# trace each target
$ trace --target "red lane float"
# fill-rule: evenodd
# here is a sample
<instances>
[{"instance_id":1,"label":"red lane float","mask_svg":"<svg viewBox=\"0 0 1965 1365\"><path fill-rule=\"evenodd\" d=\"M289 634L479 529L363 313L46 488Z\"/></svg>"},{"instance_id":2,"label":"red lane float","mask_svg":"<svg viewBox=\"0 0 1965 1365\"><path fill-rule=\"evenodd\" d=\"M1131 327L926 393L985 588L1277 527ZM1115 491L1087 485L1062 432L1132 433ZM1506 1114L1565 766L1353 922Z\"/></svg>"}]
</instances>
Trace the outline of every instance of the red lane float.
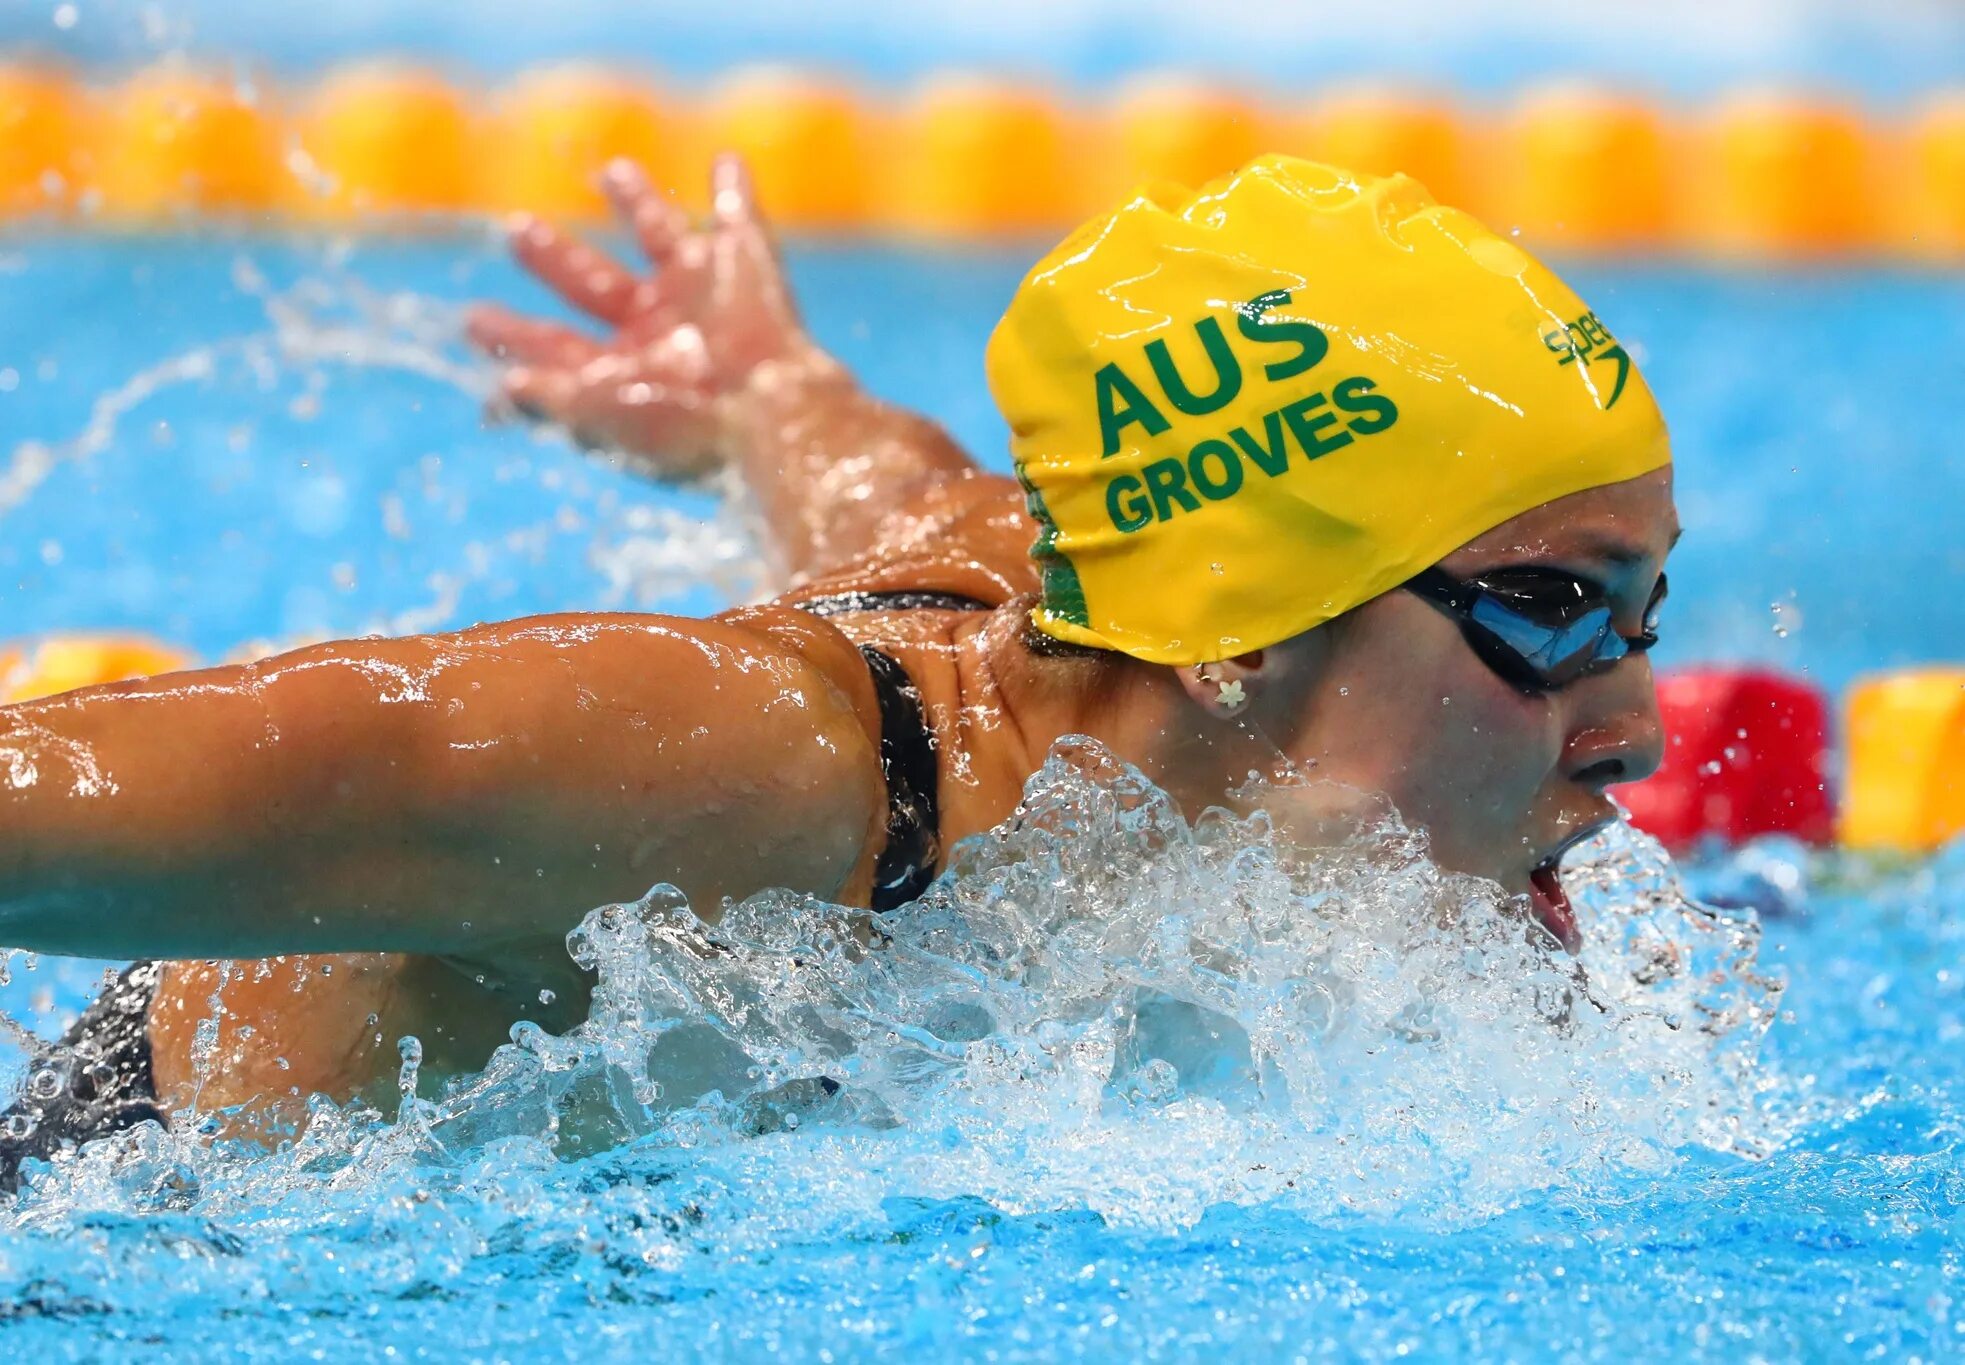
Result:
<instances>
[{"instance_id":1,"label":"red lane float","mask_svg":"<svg viewBox=\"0 0 1965 1365\"><path fill-rule=\"evenodd\" d=\"M1644 782L1617 790L1635 825L1675 848L1685 848L1706 836L1737 843L1760 835L1785 834L1816 844L1828 843L1835 830L1827 773L1828 706L1820 694L1804 683L1768 671L1713 668L1675 672L1659 679L1658 692L1666 739L1665 759L1659 772Z\"/></svg>"}]
</instances>

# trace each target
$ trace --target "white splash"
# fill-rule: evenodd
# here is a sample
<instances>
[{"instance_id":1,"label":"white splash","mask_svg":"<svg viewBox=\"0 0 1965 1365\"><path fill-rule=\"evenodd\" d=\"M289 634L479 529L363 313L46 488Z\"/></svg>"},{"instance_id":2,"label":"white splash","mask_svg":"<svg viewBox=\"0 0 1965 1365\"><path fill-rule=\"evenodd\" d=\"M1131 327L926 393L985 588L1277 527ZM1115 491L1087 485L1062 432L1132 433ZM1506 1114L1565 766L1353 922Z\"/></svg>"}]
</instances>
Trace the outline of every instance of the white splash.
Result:
<instances>
[{"instance_id":1,"label":"white splash","mask_svg":"<svg viewBox=\"0 0 1965 1365\"><path fill-rule=\"evenodd\" d=\"M1571 879L1590 946L1579 964L1559 953L1492 884L1443 873L1426 859L1424 840L1390 817L1311 857L1279 848L1265 819L1210 811L1190 823L1155 786L1088 740L1062 742L1006 825L959 848L951 871L920 902L868 924L864 913L785 893L753 897L707 928L672 889L592 912L568 941L574 957L598 976L589 1020L562 1037L522 1023L483 1071L422 1100L410 1051L397 1120L319 1103L306 1136L273 1156L205 1143L192 1122L99 1145L43 1178L16 1216L52 1205L225 1208L317 1187L393 1189L405 1171L523 1161L536 1173L629 1142L632 1161L747 1195L715 1234L726 1241L873 1220L887 1199L980 1197L1008 1212L1089 1209L1112 1223L1185 1227L1220 1203L1279 1205L1318 1218L1374 1216L1448 1227L1486 1218L1541 1193L1586 1195L1632 1173L1666 1175L1692 1149L1758 1156L1781 1140L1784 1124L1758 1053L1780 989L1755 970L1758 925L1689 902L1655 844L1624 829L1600 838Z\"/></svg>"}]
</instances>

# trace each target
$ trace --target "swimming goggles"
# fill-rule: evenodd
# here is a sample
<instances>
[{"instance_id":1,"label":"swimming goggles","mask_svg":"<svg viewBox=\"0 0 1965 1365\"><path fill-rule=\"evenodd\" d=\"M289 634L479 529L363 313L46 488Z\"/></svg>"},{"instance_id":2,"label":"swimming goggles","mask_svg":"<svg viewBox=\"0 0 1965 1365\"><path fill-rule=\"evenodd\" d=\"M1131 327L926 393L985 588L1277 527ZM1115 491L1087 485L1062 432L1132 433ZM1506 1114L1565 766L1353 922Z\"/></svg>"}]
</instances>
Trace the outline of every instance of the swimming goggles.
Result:
<instances>
[{"instance_id":1,"label":"swimming goggles","mask_svg":"<svg viewBox=\"0 0 1965 1365\"><path fill-rule=\"evenodd\" d=\"M1646 609L1642 633L1623 637L1613 629L1613 613L1603 587L1587 579L1550 567L1522 565L1462 581L1436 567L1424 570L1402 585L1457 621L1468 645L1493 672L1523 691L1540 694L1560 689L1589 674L1603 671L1627 656L1649 650L1658 642L1657 619L1667 588L1662 574Z\"/></svg>"}]
</instances>

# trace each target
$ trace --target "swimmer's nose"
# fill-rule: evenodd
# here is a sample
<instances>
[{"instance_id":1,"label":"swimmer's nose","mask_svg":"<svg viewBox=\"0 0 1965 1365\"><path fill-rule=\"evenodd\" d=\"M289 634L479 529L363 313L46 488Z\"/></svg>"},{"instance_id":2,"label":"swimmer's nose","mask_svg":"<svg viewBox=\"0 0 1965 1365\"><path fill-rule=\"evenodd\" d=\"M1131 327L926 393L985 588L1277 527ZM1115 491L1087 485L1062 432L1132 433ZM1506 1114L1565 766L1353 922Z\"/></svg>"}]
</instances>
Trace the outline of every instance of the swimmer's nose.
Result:
<instances>
[{"instance_id":1,"label":"swimmer's nose","mask_svg":"<svg viewBox=\"0 0 1965 1365\"><path fill-rule=\"evenodd\" d=\"M1649 661L1638 657L1572 688L1580 705L1563 752L1564 775L1574 783L1598 794L1611 785L1640 781L1656 772L1663 760L1664 738L1662 722Z\"/></svg>"}]
</instances>

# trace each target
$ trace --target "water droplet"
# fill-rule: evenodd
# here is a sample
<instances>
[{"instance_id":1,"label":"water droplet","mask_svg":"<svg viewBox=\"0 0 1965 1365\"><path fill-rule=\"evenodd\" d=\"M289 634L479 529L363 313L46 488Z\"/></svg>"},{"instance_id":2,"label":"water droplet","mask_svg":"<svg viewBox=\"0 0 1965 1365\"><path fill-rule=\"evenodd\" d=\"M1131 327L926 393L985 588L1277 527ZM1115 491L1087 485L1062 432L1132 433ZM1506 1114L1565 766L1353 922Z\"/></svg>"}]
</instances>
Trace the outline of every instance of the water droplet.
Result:
<instances>
[{"instance_id":1,"label":"water droplet","mask_svg":"<svg viewBox=\"0 0 1965 1365\"><path fill-rule=\"evenodd\" d=\"M557 997L555 992L548 988L542 988L538 993L538 999L540 1004L549 1006L556 1002Z\"/></svg>"},{"instance_id":2,"label":"water droplet","mask_svg":"<svg viewBox=\"0 0 1965 1365\"><path fill-rule=\"evenodd\" d=\"M35 1099L48 1100L56 1098L64 1089L67 1078L63 1069L58 1064L48 1064L37 1068L30 1078L27 1088L28 1094Z\"/></svg>"},{"instance_id":3,"label":"water droplet","mask_svg":"<svg viewBox=\"0 0 1965 1365\"><path fill-rule=\"evenodd\" d=\"M407 1098L415 1093L418 1075L423 1058L423 1051L420 1039L413 1035L406 1035L397 1042L402 1064L399 1074L399 1090Z\"/></svg>"}]
</instances>

